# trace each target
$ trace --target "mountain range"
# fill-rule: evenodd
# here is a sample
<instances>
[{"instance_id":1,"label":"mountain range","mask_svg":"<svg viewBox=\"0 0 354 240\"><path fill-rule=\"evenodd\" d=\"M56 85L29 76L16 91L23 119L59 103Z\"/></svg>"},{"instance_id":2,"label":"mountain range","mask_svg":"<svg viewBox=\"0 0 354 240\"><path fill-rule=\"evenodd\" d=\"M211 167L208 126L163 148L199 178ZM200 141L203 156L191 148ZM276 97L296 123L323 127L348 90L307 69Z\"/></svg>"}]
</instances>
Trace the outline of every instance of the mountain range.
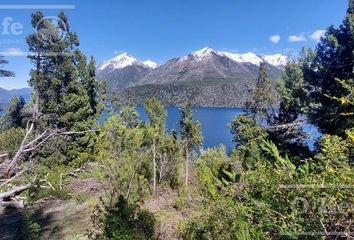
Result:
<instances>
[{"instance_id":1,"label":"mountain range","mask_svg":"<svg viewBox=\"0 0 354 240\"><path fill-rule=\"evenodd\" d=\"M222 51L218 51L207 47L191 53L185 56L174 58L161 65L150 60L146 61L141 61L132 56L127 53L122 54L105 62L97 68L97 75L98 79L107 81L108 94L118 93L120 101L125 102L135 102L140 105L147 97L156 97L167 105L179 105L189 101L195 106L218 107L239 107L243 106L249 94L250 90L254 87L259 71L259 66L262 61L266 61L270 79L274 80L281 77L282 71L287 61L287 57L280 54L261 56L252 53L238 54Z\"/></svg>"},{"instance_id":2,"label":"mountain range","mask_svg":"<svg viewBox=\"0 0 354 240\"><path fill-rule=\"evenodd\" d=\"M274 80L281 77L282 71L287 61L287 57L280 54L262 56L252 53L238 54L222 51L218 51L211 48L204 48L187 55L170 59L165 63L160 65L151 60L141 61L127 53L123 53L116 57L106 61L97 68L97 78L107 82L107 92L109 97L116 93L122 103L133 102L141 105L147 97L156 97L162 101L165 105L179 105L190 101L194 106L217 107L242 107L247 99L250 91L254 87L259 71L259 66L262 61L266 61L270 78ZM7 90L0 87L0 103L4 104L8 104L13 96L23 96L28 103L30 98L31 90L30 88Z\"/></svg>"},{"instance_id":3,"label":"mountain range","mask_svg":"<svg viewBox=\"0 0 354 240\"><path fill-rule=\"evenodd\" d=\"M25 88L17 89L7 90L3 88L0 88L0 104L6 104L10 103L12 97L15 96L21 96L26 100L24 101L29 102L31 93L32 92L31 88Z\"/></svg>"}]
</instances>

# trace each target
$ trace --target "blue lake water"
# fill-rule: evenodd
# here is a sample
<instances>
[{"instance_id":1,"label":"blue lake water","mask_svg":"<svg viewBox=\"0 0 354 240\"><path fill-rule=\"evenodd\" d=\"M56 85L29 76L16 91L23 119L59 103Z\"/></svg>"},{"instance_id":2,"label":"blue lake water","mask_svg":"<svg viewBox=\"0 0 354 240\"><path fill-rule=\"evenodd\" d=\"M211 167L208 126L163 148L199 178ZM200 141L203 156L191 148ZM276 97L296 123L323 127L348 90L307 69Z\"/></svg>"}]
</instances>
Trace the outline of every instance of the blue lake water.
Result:
<instances>
[{"instance_id":1,"label":"blue lake water","mask_svg":"<svg viewBox=\"0 0 354 240\"><path fill-rule=\"evenodd\" d=\"M236 145L232 141L232 136L228 127L228 124L231 123L232 119L239 115L243 113L243 109L233 108L194 108L195 120L198 120L201 124L202 131L204 139L203 147L206 148L215 147L224 144L229 151ZM167 107L166 109L168 114L167 117L167 130L178 129L178 123L181 118L180 110L176 107ZM148 118L144 111L143 107L138 107L137 110L140 114L140 118L145 121Z\"/></svg>"},{"instance_id":2,"label":"blue lake water","mask_svg":"<svg viewBox=\"0 0 354 240\"><path fill-rule=\"evenodd\" d=\"M233 137L230 132L230 130L227 125L237 116L244 113L243 109L237 108L194 108L195 118L197 120L201 123L202 131L204 139L203 147L204 149L209 148L216 147L222 144L230 151L235 147L235 143L232 142ZM174 129L178 130L178 123L181 117L180 110L176 107L166 107L167 113L167 131ZM303 127L304 131L310 136L307 142L311 149L313 149L315 141L321 136L316 127L312 125L308 124L304 124ZM143 121L146 121L148 119L147 115L144 111L144 108L138 105L137 110L139 114L139 118ZM104 114L103 118L101 121L106 118L108 114Z\"/></svg>"},{"instance_id":3,"label":"blue lake water","mask_svg":"<svg viewBox=\"0 0 354 240\"><path fill-rule=\"evenodd\" d=\"M235 143L232 142L233 137L230 132L230 130L227 125L237 116L244 113L243 109L237 108L193 108L195 115L195 120L197 120L201 123L202 131L204 139L203 147L204 149L218 146L222 144L226 147L228 151L232 150L235 146ZM176 107L166 107L167 113L167 130L170 131L174 129L178 130L178 123L181 117L180 110ZM316 139L320 136L320 134L315 127L309 124L305 124L303 127L310 137L308 141L309 146L312 148ZM144 111L144 108L139 106L137 110L139 114L139 118L143 121L146 121L148 117Z\"/></svg>"}]
</instances>

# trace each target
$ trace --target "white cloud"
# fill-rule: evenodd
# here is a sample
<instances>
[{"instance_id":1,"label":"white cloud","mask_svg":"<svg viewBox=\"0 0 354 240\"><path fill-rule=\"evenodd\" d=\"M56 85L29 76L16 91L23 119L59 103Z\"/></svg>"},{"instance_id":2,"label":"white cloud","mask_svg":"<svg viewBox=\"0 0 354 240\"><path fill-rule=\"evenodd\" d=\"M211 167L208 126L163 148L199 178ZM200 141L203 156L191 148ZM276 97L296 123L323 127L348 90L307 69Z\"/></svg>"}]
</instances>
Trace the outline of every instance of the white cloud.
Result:
<instances>
[{"instance_id":1,"label":"white cloud","mask_svg":"<svg viewBox=\"0 0 354 240\"><path fill-rule=\"evenodd\" d=\"M272 43L277 44L280 42L280 36L278 35L272 35L272 37L271 35L269 39Z\"/></svg>"},{"instance_id":2,"label":"white cloud","mask_svg":"<svg viewBox=\"0 0 354 240\"><path fill-rule=\"evenodd\" d=\"M0 54L6 56L26 56L26 53L24 52L19 48L8 48L6 49L2 52Z\"/></svg>"},{"instance_id":3,"label":"white cloud","mask_svg":"<svg viewBox=\"0 0 354 240\"><path fill-rule=\"evenodd\" d=\"M316 41L320 41L321 37L323 37L325 35L326 31L324 30L317 30L311 34L310 37L311 39Z\"/></svg>"},{"instance_id":4,"label":"white cloud","mask_svg":"<svg viewBox=\"0 0 354 240\"><path fill-rule=\"evenodd\" d=\"M306 37L303 35L291 35L290 37L289 35L288 41L291 42L295 42L306 41Z\"/></svg>"}]
</instances>

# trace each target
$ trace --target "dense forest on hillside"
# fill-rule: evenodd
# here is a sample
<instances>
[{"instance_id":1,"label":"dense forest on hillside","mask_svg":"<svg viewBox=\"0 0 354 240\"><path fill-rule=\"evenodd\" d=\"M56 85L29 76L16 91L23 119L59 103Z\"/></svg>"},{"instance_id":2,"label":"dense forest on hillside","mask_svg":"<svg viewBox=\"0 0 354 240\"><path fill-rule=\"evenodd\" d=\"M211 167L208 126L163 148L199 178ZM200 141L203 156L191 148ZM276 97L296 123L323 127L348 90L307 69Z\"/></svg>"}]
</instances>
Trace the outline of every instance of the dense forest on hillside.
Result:
<instances>
[{"instance_id":1,"label":"dense forest on hillside","mask_svg":"<svg viewBox=\"0 0 354 240\"><path fill-rule=\"evenodd\" d=\"M258 80L245 101L246 110L244 114L235 118L228 126L236 144L235 150L228 154L224 146L198 151L203 141L200 123L194 119L193 104L180 102L181 117L178 129L166 132L166 111L162 103L155 98L144 99L144 108L149 120L140 121L135 105L120 101L122 96L111 97L111 104L106 107L106 83L96 80L96 63L93 57L88 58L80 49L79 37L70 27L69 20L63 12L58 15L59 24L55 24L41 12L34 12L30 21L37 31L26 38L30 53L28 57L33 66L30 75L29 84L33 90L30 102L26 103L23 98L14 97L0 122L0 239L221 239L353 239L354 127L354 0L350 0L342 25L338 27L330 26L315 49L303 49L300 58L288 61L281 78L275 85L269 78L266 62L260 64ZM308 136L302 127L305 121L318 127L322 134L314 149L309 149L306 140ZM15 74L1 68L0 77L10 77ZM102 124L98 124L104 110L110 117ZM6 68L7 61L1 57L0 66Z\"/></svg>"}]
</instances>

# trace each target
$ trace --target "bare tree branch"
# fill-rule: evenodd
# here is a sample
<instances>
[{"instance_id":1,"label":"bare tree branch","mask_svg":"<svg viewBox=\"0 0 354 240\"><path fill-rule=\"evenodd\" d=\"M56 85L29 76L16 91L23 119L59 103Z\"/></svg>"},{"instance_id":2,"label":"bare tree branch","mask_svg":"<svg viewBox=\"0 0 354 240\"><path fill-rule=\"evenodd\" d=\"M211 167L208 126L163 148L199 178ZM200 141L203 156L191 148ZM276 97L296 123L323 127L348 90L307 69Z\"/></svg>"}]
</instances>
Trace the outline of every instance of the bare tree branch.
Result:
<instances>
[{"instance_id":1,"label":"bare tree branch","mask_svg":"<svg viewBox=\"0 0 354 240\"><path fill-rule=\"evenodd\" d=\"M28 184L18 187L15 188L5 192L1 193L0 194L0 201L5 201L10 199L16 196L25 191L34 185L32 184L34 183L28 183Z\"/></svg>"}]
</instances>

